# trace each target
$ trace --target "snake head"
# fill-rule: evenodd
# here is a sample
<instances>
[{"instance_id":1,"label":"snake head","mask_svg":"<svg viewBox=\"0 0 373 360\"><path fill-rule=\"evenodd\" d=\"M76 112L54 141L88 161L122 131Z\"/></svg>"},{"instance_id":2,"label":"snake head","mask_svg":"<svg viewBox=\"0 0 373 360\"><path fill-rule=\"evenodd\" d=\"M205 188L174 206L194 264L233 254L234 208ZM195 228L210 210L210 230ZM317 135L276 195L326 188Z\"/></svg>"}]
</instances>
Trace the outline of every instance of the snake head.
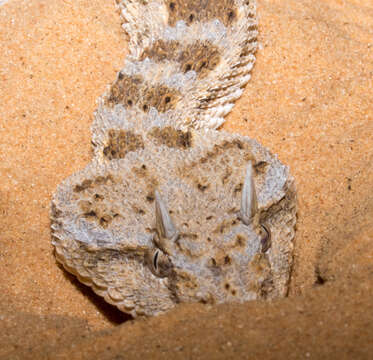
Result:
<instances>
[{"instance_id":1,"label":"snake head","mask_svg":"<svg viewBox=\"0 0 373 360\"><path fill-rule=\"evenodd\" d=\"M52 216L53 242L58 260L82 282L123 311L134 315L157 315L183 302L224 303L277 297L286 295L291 265L296 209L294 184L287 167L256 142L246 137L211 130L186 132L165 127L157 127L130 134L120 133L114 142L112 132L102 150L103 158L97 158L83 170L73 175L60 185L53 199ZM124 156L115 158L117 152ZM109 159L105 159L105 154L111 154Z\"/></svg>"}]
</instances>

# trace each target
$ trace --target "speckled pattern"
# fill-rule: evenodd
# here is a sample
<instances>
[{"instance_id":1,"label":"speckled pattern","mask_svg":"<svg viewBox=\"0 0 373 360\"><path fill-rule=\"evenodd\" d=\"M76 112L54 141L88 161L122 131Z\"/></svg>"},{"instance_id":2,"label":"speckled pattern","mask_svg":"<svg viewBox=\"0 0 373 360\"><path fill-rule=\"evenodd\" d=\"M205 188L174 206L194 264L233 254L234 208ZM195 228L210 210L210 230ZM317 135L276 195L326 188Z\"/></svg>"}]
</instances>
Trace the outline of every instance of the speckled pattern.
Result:
<instances>
[{"instance_id":1,"label":"speckled pattern","mask_svg":"<svg viewBox=\"0 0 373 360\"><path fill-rule=\"evenodd\" d=\"M277 158L253 139L215 129L240 96L250 76L257 44L256 0L223 0L206 5L206 1L189 2L186 10L183 3L153 0L148 3L133 1L117 1L132 46L124 64L110 90L99 99L92 127L92 142L95 156L87 166L61 182L52 198L51 215L52 242L57 260L81 282L118 309L134 317L159 315L182 303L218 304L228 302L240 303L260 299L268 300L287 295L293 258L296 217L296 186L289 170ZM176 17L191 13L191 22L179 21L170 28L167 15L182 10ZM223 21L228 12L231 18Z\"/></svg>"},{"instance_id":2,"label":"speckled pattern","mask_svg":"<svg viewBox=\"0 0 373 360\"><path fill-rule=\"evenodd\" d=\"M51 194L61 180L85 165L90 159L90 127L96 99L114 79L123 62L125 44L117 15L113 17L114 5L106 1L25 1L11 0L0 8L0 49L0 134L0 229L0 322L3 330L0 335L0 358L68 358L105 359L214 358L235 359L250 355L261 358L370 359L372 352L372 260L373 216L372 126L373 110L371 105L373 60L372 49L373 8L370 0L282 1L258 1L261 47L251 81L224 126L225 130L242 133L258 140L290 166L297 181L300 207L295 251L296 255L289 297L277 302L209 307L196 305L183 306L162 317L112 326L126 320L56 267L51 245L48 214Z\"/></svg>"}]
</instances>

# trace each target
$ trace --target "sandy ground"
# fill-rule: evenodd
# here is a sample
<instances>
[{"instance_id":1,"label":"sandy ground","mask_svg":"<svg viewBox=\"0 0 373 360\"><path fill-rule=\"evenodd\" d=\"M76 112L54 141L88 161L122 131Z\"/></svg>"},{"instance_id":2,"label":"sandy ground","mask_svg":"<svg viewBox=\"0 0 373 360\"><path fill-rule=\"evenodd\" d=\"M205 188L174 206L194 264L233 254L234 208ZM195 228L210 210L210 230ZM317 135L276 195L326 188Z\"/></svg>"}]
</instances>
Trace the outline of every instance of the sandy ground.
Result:
<instances>
[{"instance_id":1,"label":"sandy ground","mask_svg":"<svg viewBox=\"0 0 373 360\"><path fill-rule=\"evenodd\" d=\"M283 359L373 359L373 28L373 5L371 0L297 0L258 0L261 45L251 81L227 120L224 129L254 137L289 165L297 183L299 206L294 265L289 297L268 303L264 302L219 306L183 305L160 317L133 321L103 301L57 266L50 241L49 216L50 199L58 183L90 161L90 128L96 99L114 79L125 58L126 42L112 0L11 0L0 6L0 341L0 359L73 359L77 358L96 359L178 358L183 359Z\"/></svg>"}]
</instances>

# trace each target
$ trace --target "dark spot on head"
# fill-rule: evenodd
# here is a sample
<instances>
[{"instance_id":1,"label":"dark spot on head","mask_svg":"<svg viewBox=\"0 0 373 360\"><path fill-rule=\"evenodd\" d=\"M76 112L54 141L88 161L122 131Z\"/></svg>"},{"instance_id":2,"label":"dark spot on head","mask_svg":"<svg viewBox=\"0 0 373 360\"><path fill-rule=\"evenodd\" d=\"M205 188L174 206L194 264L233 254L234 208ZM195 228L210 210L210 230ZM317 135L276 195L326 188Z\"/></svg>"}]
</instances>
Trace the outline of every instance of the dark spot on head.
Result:
<instances>
[{"instance_id":1,"label":"dark spot on head","mask_svg":"<svg viewBox=\"0 0 373 360\"><path fill-rule=\"evenodd\" d=\"M148 107L145 103L143 106L143 111L146 112L148 111Z\"/></svg>"},{"instance_id":2,"label":"dark spot on head","mask_svg":"<svg viewBox=\"0 0 373 360\"><path fill-rule=\"evenodd\" d=\"M207 239L208 242L211 242L211 238L209 236Z\"/></svg>"},{"instance_id":3,"label":"dark spot on head","mask_svg":"<svg viewBox=\"0 0 373 360\"><path fill-rule=\"evenodd\" d=\"M146 170L147 169L145 164L144 164L140 167L144 170Z\"/></svg>"},{"instance_id":4,"label":"dark spot on head","mask_svg":"<svg viewBox=\"0 0 373 360\"><path fill-rule=\"evenodd\" d=\"M237 290L233 289L232 288L231 293L234 297L236 295L236 291Z\"/></svg>"},{"instance_id":5,"label":"dark spot on head","mask_svg":"<svg viewBox=\"0 0 373 360\"><path fill-rule=\"evenodd\" d=\"M105 183L105 177L101 176L99 176L95 178L95 184L100 185Z\"/></svg>"},{"instance_id":6,"label":"dark spot on head","mask_svg":"<svg viewBox=\"0 0 373 360\"><path fill-rule=\"evenodd\" d=\"M242 141L238 140L239 139L235 139L233 142L233 144L237 146L238 149L243 149L243 145Z\"/></svg>"},{"instance_id":7,"label":"dark spot on head","mask_svg":"<svg viewBox=\"0 0 373 360\"><path fill-rule=\"evenodd\" d=\"M236 239L236 243L239 247L243 247L244 246L246 242L246 238L245 237L241 235L237 235Z\"/></svg>"},{"instance_id":8,"label":"dark spot on head","mask_svg":"<svg viewBox=\"0 0 373 360\"><path fill-rule=\"evenodd\" d=\"M222 234L228 229L230 229L231 225L231 221L229 219L225 219L219 224L218 225L213 231L213 233L220 234L218 233Z\"/></svg>"},{"instance_id":9,"label":"dark spot on head","mask_svg":"<svg viewBox=\"0 0 373 360\"><path fill-rule=\"evenodd\" d=\"M195 15L191 14L189 16L189 22L193 22L194 18L194 16Z\"/></svg>"},{"instance_id":10,"label":"dark spot on head","mask_svg":"<svg viewBox=\"0 0 373 360\"><path fill-rule=\"evenodd\" d=\"M230 10L227 15L228 15L228 20L231 22L235 17L235 12L232 10Z\"/></svg>"},{"instance_id":11,"label":"dark spot on head","mask_svg":"<svg viewBox=\"0 0 373 360\"><path fill-rule=\"evenodd\" d=\"M185 72L187 72L191 70L192 68L191 64L186 64L185 67Z\"/></svg>"},{"instance_id":12,"label":"dark spot on head","mask_svg":"<svg viewBox=\"0 0 373 360\"><path fill-rule=\"evenodd\" d=\"M256 170L256 173L260 174L265 173L266 169L269 164L267 162L263 161L259 161L258 163L254 164L254 167L253 165L255 172Z\"/></svg>"},{"instance_id":13,"label":"dark spot on head","mask_svg":"<svg viewBox=\"0 0 373 360\"><path fill-rule=\"evenodd\" d=\"M200 191L203 192L209 187L209 184L205 185L203 185L199 183L198 182L197 186Z\"/></svg>"},{"instance_id":14,"label":"dark spot on head","mask_svg":"<svg viewBox=\"0 0 373 360\"><path fill-rule=\"evenodd\" d=\"M230 284L228 283L225 284L225 289L228 290L229 290L230 286Z\"/></svg>"},{"instance_id":15,"label":"dark spot on head","mask_svg":"<svg viewBox=\"0 0 373 360\"><path fill-rule=\"evenodd\" d=\"M149 202L153 202L154 200L154 195L152 194L150 194L146 196L146 200Z\"/></svg>"},{"instance_id":16,"label":"dark spot on head","mask_svg":"<svg viewBox=\"0 0 373 360\"><path fill-rule=\"evenodd\" d=\"M226 183L231 175L232 175L232 169L230 168L226 168L224 176L222 178L222 183L223 185L226 184Z\"/></svg>"},{"instance_id":17,"label":"dark spot on head","mask_svg":"<svg viewBox=\"0 0 373 360\"><path fill-rule=\"evenodd\" d=\"M80 185L78 184L74 187L74 191L76 192L80 192L85 190L91 187L91 186L93 182L92 180L86 179L88 180L84 180Z\"/></svg>"},{"instance_id":18,"label":"dark spot on head","mask_svg":"<svg viewBox=\"0 0 373 360\"><path fill-rule=\"evenodd\" d=\"M175 3L174 2L170 2L169 7L171 11L174 11L175 9Z\"/></svg>"},{"instance_id":19,"label":"dark spot on head","mask_svg":"<svg viewBox=\"0 0 373 360\"><path fill-rule=\"evenodd\" d=\"M235 194L242 191L243 184L242 183L238 183L240 184L236 185L235 189L234 187L234 192Z\"/></svg>"},{"instance_id":20,"label":"dark spot on head","mask_svg":"<svg viewBox=\"0 0 373 360\"><path fill-rule=\"evenodd\" d=\"M165 98L165 102L166 104L170 102L171 101L171 97L170 96L166 96Z\"/></svg>"},{"instance_id":21,"label":"dark spot on head","mask_svg":"<svg viewBox=\"0 0 373 360\"><path fill-rule=\"evenodd\" d=\"M125 77L124 76L123 73L119 72L118 75L118 79L121 80Z\"/></svg>"},{"instance_id":22,"label":"dark spot on head","mask_svg":"<svg viewBox=\"0 0 373 360\"><path fill-rule=\"evenodd\" d=\"M103 228L107 228L110 223L112 220L111 216L107 215L105 215L101 217L99 222L100 224Z\"/></svg>"},{"instance_id":23,"label":"dark spot on head","mask_svg":"<svg viewBox=\"0 0 373 360\"><path fill-rule=\"evenodd\" d=\"M231 259L228 255L224 257L224 264L227 265L231 264Z\"/></svg>"},{"instance_id":24,"label":"dark spot on head","mask_svg":"<svg viewBox=\"0 0 373 360\"><path fill-rule=\"evenodd\" d=\"M207 217L206 216L206 220L209 220L213 218L213 216L211 215Z\"/></svg>"},{"instance_id":25,"label":"dark spot on head","mask_svg":"<svg viewBox=\"0 0 373 360\"><path fill-rule=\"evenodd\" d=\"M84 214L84 216L89 217L96 217L96 215L95 211L92 210Z\"/></svg>"}]
</instances>

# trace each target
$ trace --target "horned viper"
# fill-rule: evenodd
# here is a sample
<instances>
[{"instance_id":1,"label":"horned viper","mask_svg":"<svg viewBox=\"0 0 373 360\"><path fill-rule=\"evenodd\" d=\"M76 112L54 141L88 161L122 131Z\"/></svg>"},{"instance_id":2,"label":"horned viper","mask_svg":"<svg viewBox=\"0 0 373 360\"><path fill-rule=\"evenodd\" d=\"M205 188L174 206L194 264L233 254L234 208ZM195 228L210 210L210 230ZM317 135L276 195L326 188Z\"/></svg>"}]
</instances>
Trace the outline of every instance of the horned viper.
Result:
<instances>
[{"instance_id":1,"label":"horned viper","mask_svg":"<svg viewBox=\"0 0 373 360\"><path fill-rule=\"evenodd\" d=\"M93 159L86 167L61 183L53 197L51 211L53 245L57 259L65 268L107 301L132 316L160 314L183 302L220 303L286 296L291 265L296 211L296 194L293 180L288 169L273 155L254 140L217 130L248 82L255 59L257 44L256 0L116 0L123 20L123 27L129 36L129 54L115 81L100 99L92 127Z\"/></svg>"}]
</instances>

